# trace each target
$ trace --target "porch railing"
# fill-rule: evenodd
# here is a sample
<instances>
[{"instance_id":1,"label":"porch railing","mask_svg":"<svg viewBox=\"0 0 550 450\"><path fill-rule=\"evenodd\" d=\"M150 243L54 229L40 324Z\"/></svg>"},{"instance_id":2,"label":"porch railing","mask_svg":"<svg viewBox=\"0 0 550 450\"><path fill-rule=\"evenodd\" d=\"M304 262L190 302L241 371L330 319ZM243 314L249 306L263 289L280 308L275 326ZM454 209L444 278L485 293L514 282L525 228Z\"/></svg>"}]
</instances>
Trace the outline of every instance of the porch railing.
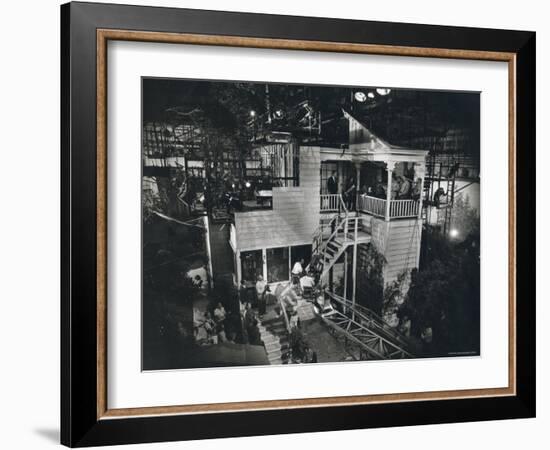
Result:
<instances>
[{"instance_id":1,"label":"porch railing","mask_svg":"<svg viewBox=\"0 0 550 450\"><path fill-rule=\"evenodd\" d=\"M320 194L320 212L347 212L347 210L341 194Z\"/></svg>"},{"instance_id":2,"label":"porch railing","mask_svg":"<svg viewBox=\"0 0 550 450\"><path fill-rule=\"evenodd\" d=\"M391 200L390 205L390 218L399 218L414 217L418 216L418 212L419 202L414 200L407 199L405 200Z\"/></svg>"},{"instance_id":3,"label":"porch railing","mask_svg":"<svg viewBox=\"0 0 550 450\"><path fill-rule=\"evenodd\" d=\"M419 202L411 199L405 199L403 200L390 200L389 213L389 219L405 218L418 216L419 208ZM388 200L369 196L363 195L358 198L358 209L363 212L376 216L384 218L386 217L386 211L387 201Z\"/></svg>"},{"instance_id":4,"label":"porch railing","mask_svg":"<svg viewBox=\"0 0 550 450\"><path fill-rule=\"evenodd\" d=\"M386 207L386 201L387 200L369 196L359 196L358 205L358 209L361 211L366 212L379 217L385 217Z\"/></svg>"}]
</instances>

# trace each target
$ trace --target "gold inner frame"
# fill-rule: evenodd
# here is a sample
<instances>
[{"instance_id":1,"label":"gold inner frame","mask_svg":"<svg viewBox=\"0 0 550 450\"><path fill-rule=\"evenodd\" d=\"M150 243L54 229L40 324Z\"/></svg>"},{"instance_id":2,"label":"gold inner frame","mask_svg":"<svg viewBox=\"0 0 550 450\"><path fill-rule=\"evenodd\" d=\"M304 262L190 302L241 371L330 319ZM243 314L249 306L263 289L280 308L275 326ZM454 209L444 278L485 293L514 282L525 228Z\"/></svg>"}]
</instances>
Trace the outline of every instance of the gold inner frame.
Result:
<instances>
[{"instance_id":1,"label":"gold inner frame","mask_svg":"<svg viewBox=\"0 0 550 450\"><path fill-rule=\"evenodd\" d=\"M454 399L482 397L512 396L516 394L516 190L515 184L516 164L516 54L512 53L436 48L427 48L316 41L307 41L229 36L150 32L107 29L97 29L97 240L97 419L110 419L118 417L230 412L275 409L305 408L413 401ZM508 132L509 174L509 220L508 224L509 268L508 302L509 306L509 347L508 387L500 388L457 390L368 395L218 403L195 405L156 406L132 408L109 409L107 403L107 205L107 46L109 40L167 43L315 51L372 54L398 56L483 60L507 62L509 78L508 88L509 104Z\"/></svg>"}]
</instances>

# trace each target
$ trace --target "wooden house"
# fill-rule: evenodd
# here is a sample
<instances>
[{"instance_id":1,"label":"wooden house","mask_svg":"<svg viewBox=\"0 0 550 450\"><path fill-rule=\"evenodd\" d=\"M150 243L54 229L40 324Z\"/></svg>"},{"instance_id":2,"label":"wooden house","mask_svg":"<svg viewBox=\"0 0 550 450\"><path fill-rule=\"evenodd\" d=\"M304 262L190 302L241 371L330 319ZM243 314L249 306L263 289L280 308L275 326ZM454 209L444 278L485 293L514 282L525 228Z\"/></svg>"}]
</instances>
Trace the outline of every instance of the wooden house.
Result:
<instances>
[{"instance_id":1,"label":"wooden house","mask_svg":"<svg viewBox=\"0 0 550 450\"><path fill-rule=\"evenodd\" d=\"M349 120L349 145L342 147L309 146L288 142L297 152L298 167L293 167L293 177L298 172L297 186L272 187L272 209L235 213L229 239L234 258L233 282L238 285L242 280L252 285L260 274L270 283L289 282L293 263L303 258L308 263L314 254L322 260L321 282L327 286L337 265L347 261L353 268L350 281L346 270L343 276L349 300L354 301L357 290L357 272L365 245L371 242L387 261L383 270L384 284L391 283L402 273L418 267L421 241L422 221L421 217L423 184L425 175L427 151L393 146L374 135L367 127L345 110L343 115ZM327 182L333 172L337 176L338 194L327 193Z\"/></svg>"}]
</instances>

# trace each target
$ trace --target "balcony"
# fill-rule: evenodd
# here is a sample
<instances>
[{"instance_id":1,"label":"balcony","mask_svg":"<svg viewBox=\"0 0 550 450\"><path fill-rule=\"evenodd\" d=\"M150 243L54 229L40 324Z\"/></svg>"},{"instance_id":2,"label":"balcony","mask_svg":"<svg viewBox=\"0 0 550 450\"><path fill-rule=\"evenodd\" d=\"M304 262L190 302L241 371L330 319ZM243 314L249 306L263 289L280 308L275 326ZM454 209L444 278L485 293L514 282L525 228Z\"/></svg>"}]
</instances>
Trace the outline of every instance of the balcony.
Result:
<instances>
[{"instance_id":1,"label":"balcony","mask_svg":"<svg viewBox=\"0 0 550 450\"><path fill-rule=\"evenodd\" d=\"M388 208L386 199L364 195L360 195L357 202L358 211L382 218L386 218L386 214L388 214L388 219L413 218L418 216L420 202L412 199L390 200ZM341 194L322 194L320 197L320 213L326 213L347 212L347 210Z\"/></svg>"},{"instance_id":2,"label":"balcony","mask_svg":"<svg viewBox=\"0 0 550 450\"><path fill-rule=\"evenodd\" d=\"M389 200L389 209L388 206L388 200L361 194L358 199L358 210L365 213L378 217L389 219L409 218L418 217L419 213L419 209L420 201L410 199L394 200Z\"/></svg>"}]
</instances>

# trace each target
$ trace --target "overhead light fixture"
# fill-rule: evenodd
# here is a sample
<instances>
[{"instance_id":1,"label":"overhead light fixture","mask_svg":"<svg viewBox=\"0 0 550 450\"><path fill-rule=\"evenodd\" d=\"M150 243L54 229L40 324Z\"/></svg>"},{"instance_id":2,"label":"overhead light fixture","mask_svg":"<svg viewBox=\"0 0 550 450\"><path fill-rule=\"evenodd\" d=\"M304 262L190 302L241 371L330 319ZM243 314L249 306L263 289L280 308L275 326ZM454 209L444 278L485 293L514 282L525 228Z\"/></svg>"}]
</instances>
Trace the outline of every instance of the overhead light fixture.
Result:
<instances>
[{"instance_id":1,"label":"overhead light fixture","mask_svg":"<svg viewBox=\"0 0 550 450\"><path fill-rule=\"evenodd\" d=\"M250 181L246 181L245 186L247 187L245 188L250 188L251 186L251 185Z\"/></svg>"},{"instance_id":2,"label":"overhead light fixture","mask_svg":"<svg viewBox=\"0 0 550 450\"><path fill-rule=\"evenodd\" d=\"M279 119L283 118L284 114L284 113L281 109L277 109L274 113L275 118Z\"/></svg>"},{"instance_id":3,"label":"overhead light fixture","mask_svg":"<svg viewBox=\"0 0 550 450\"><path fill-rule=\"evenodd\" d=\"M385 88L377 88L376 91L379 95L384 96L388 95L391 91L391 89Z\"/></svg>"},{"instance_id":4,"label":"overhead light fixture","mask_svg":"<svg viewBox=\"0 0 550 450\"><path fill-rule=\"evenodd\" d=\"M368 92L367 95L368 98L373 99L375 98L375 96L374 92Z\"/></svg>"},{"instance_id":5,"label":"overhead light fixture","mask_svg":"<svg viewBox=\"0 0 550 450\"><path fill-rule=\"evenodd\" d=\"M257 116L256 115L256 112L253 110L250 111L250 116L253 117Z\"/></svg>"},{"instance_id":6,"label":"overhead light fixture","mask_svg":"<svg viewBox=\"0 0 550 450\"><path fill-rule=\"evenodd\" d=\"M455 238L458 237L459 233L457 229L451 229L450 232L450 236L451 238Z\"/></svg>"},{"instance_id":7,"label":"overhead light fixture","mask_svg":"<svg viewBox=\"0 0 550 450\"><path fill-rule=\"evenodd\" d=\"M354 96L355 100L356 100L361 103L366 101L367 97L364 92L358 91L359 92L355 92Z\"/></svg>"}]
</instances>

